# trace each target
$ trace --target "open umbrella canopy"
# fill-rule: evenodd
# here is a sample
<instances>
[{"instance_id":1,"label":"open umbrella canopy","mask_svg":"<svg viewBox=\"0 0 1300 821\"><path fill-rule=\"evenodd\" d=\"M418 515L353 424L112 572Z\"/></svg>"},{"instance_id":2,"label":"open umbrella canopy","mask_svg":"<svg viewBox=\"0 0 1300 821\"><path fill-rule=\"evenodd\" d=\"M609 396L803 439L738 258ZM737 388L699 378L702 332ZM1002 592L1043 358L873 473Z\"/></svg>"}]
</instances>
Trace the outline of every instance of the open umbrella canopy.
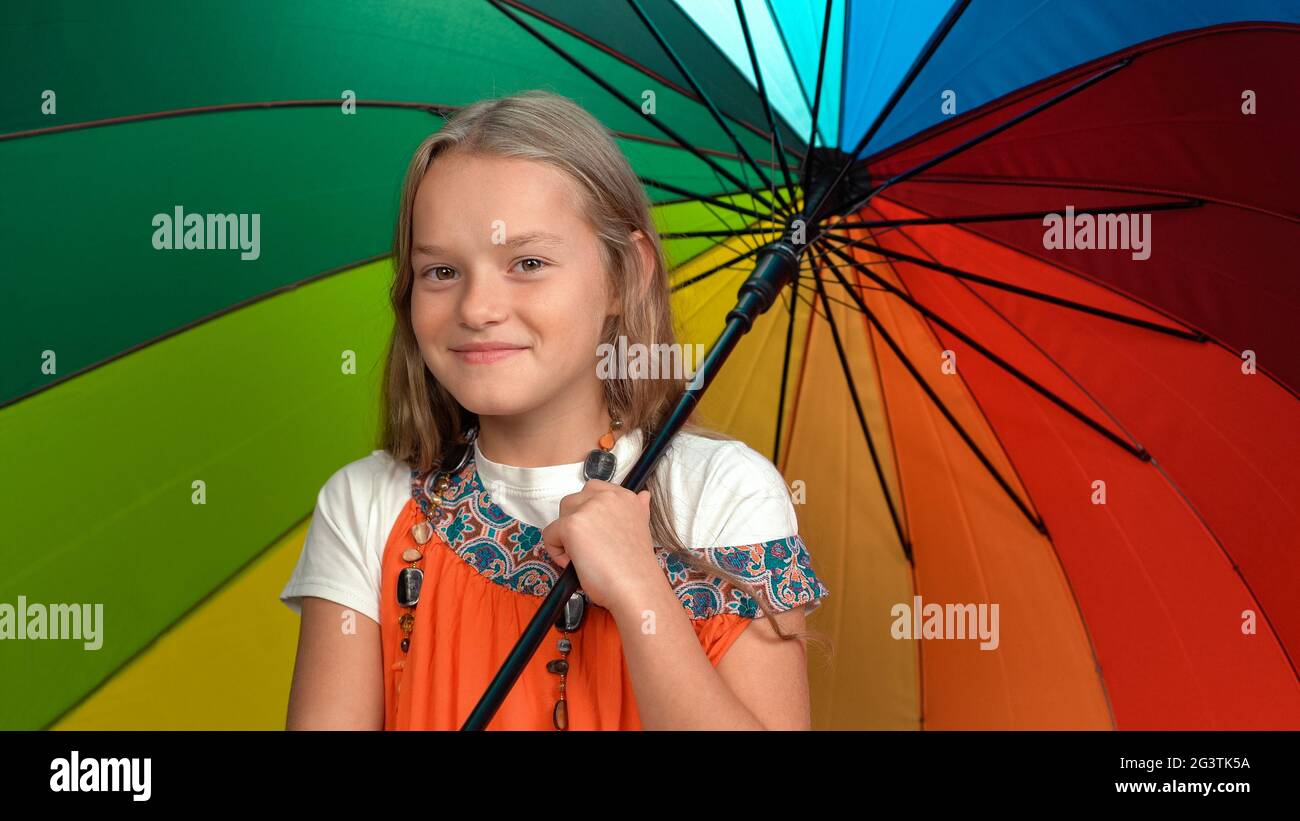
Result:
<instances>
[{"instance_id":1,"label":"open umbrella canopy","mask_svg":"<svg viewBox=\"0 0 1300 821\"><path fill-rule=\"evenodd\" d=\"M766 242L809 229L796 281L742 342L702 404L707 419L770 455L799 490L801 531L833 596L811 622L836 642L834 662L811 666L815 727L1300 727L1300 539L1295 281L1287 264L1297 231L1300 2L1104 1L648 0L602 4L501 0L283 5L227 3L8 4L0 31L3 274L0 278L0 445L6 457L0 603L103 603L102 645L36 640L0 642L5 677L2 727L282 727L296 623L275 597L298 555L315 495L331 472L374 447L380 369L392 324L387 294L397 189L413 148L461 105L538 86L575 98L609 128L646 186L670 261L682 342L710 344ZM996 634L970 641L926 633L927 605L971 607Z\"/></svg>"}]
</instances>

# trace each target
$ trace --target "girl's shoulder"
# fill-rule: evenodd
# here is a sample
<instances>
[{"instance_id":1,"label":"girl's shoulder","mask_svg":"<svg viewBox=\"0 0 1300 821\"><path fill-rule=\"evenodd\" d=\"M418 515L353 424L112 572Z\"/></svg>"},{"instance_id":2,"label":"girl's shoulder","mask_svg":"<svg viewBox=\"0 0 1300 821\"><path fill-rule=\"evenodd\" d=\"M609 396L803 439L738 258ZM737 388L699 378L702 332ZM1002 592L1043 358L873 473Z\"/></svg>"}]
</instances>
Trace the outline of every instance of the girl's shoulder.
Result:
<instances>
[{"instance_id":1,"label":"girl's shoulder","mask_svg":"<svg viewBox=\"0 0 1300 821\"><path fill-rule=\"evenodd\" d=\"M792 538L798 534L798 522L792 498L783 475L767 457L741 440L717 439L689 432L682 432L675 436L658 474L666 479L682 532L690 535L690 547L703 549L720 546L754 544Z\"/></svg>"},{"instance_id":2,"label":"girl's shoulder","mask_svg":"<svg viewBox=\"0 0 1300 821\"><path fill-rule=\"evenodd\" d=\"M669 485L674 516L687 547L718 567L722 567L746 581L776 613L805 605L807 613L818 608L830 592L813 569L812 557L800 534L793 497L781 472L766 456L743 442L685 433L678 435L660 475ZM728 583L705 572L668 562L667 569L693 618L705 618L722 612L757 617L761 612L752 597L731 591Z\"/></svg>"},{"instance_id":3,"label":"girl's shoulder","mask_svg":"<svg viewBox=\"0 0 1300 821\"><path fill-rule=\"evenodd\" d=\"M385 450L375 450L366 456L346 464L336 470L322 487L317 501L328 509L360 511L378 504L385 509L392 508L399 498L403 502L409 497L410 469L406 463L397 460ZM402 504L396 504L399 513Z\"/></svg>"},{"instance_id":4,"label":"girl's shoulder","mask_svg":"<svg viewBox=\"0 0 1300 821\"><path fill-rule=\"evenodd\" d=\"M405 462L397 460L384 450L375 450L366 456L346 464L335 471L324 484L317 497L315 517L368 571L376 577L391 530L411 496L411 469Z\"/></svg>"},{"instance_id":5,"label":"girl's shoulder","mask_svg":"<svg viewBox=\"0 0 1300 821\"><path fill-rule=\"evenodd\" d=\"M329 599L359 612L377 622L379 617L380 572L383 552L390 530L409 497L409 468L384 451L378 450L337 469L321 487L298 562L279 599L300 614L302 596L313 596Z\"/></svg>"}]
</instances>

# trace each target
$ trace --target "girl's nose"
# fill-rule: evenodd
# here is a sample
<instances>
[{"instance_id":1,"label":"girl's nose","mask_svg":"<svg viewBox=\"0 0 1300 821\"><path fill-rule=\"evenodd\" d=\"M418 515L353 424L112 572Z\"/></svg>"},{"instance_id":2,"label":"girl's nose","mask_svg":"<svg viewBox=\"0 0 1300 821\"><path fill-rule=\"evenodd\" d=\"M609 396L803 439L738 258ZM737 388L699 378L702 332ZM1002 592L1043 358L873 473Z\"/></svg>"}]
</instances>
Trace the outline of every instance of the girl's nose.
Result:
<instances>
[{"instance_id":1,"label":"girl's nose","mask_svg":"<svg viewBox=\"0 0 1300 821\"><path fill-rule=\"evenodd\" d=\"M503 280L492 272L475 271L466 275L461 292L459 311L461 323L469 327L479 327L503 321L509 314L508 296Z\"/></svg>"}]
</instances>

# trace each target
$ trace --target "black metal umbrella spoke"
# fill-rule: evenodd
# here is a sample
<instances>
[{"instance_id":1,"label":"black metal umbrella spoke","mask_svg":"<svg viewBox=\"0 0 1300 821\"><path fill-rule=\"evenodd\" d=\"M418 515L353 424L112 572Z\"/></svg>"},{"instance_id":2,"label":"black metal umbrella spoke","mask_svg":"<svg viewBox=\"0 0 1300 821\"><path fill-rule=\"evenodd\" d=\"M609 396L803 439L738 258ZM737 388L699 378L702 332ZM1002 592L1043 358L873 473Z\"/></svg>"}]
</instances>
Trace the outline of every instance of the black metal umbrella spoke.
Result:
<instances>
[{"instance_id":1,"label":"black metal umbrella spoke","mask_svg":"<svg viewBox=\"0 0 1300 821\"><path fill-rule=\"evenodd\" d=\"M836 297L830 296L826 296L825 301L841 306L850 310L855 313L861 314L860 308L857 305ZM816 280L817 278L815 274L799 274L792 286L804 281L811 283L813 290L816 290ZM801 295L803 302L811 307L817 316L824 316L816 311L815 303L806 298ZM831 282L830 285L839 286L839 282ZM783 291L782 296L784 302L785 300L785 295ZM863 288L858 288L859 292ZM867 289L871 289L868 285Z\"/></svg>"},{"instance_id":2,"label":"black metal umbrella spoke","mask_svg":"<svg viewBox=\"0 0 1300 821\"><path fill-rule=\"evenodd\" d=\"M1046 534L1046 526L1039 515L1030 509L1028 504L1015 491L934 390L875 315L852 289L843 280L843 275L836 267L831 269L854 297L871 324L915 381L981 463L1038 532ZM822 259L826 259L826 251L819 246L817 252ZM840 253L833 248L829 248L834 253ZM909 547L909 561L911 556Z\"/></svg>"},{"instance_id":3,"label":"black metal umbrella spoke","mask_svg":"<svg viewBox=\"0 0 1300 821\"><path fill-rule=\"evenodd\" d=\"M671 292L675 292L700 281L722 270L733 267L736 263L759 253L764 249L760 246L733 257L725 262L693 276L689 279L671 286Z\"/></svg>"},{"instance_id":4,"label":"black metal umbrella spoke","mask_svg":"<svg viewBox=\"0 0 1300 821\"><path fill-rule=\"evenodd\" d=\"M671 232L660 233L661 239L706 238L730 238L738 236L780 234L782 229L779 225L771 228L746 228L726 230L710 230Z\"/></svg>"},{"instance_id":5,"label":"black metal umbrella spoke","mask_svg":"<svg viewBox=\"0 0 1300 821\"><path fill-rule=\"evenodd\" d=\"M932 34L902 80L844 162L835 176L819 198L806 211L810 222L816 222L823 210L826 203L830 201L852 167L858 162L858 158L898 103L960 18L971 0L959 0L949 10L938 28Z\"/></svg>"},{"instance_id":6,"label":"black metal umbrella spoke","mask_svg":"<svg viewBox=\"0 0 1300 821\"><path fill-rule=\"evenodd\" d=\"M868 447L874 469L882 492L885 498L900 545L909 562L913 562L911 544L903 526L898 509L891 493L877 449L863 410L857 387L832 311L828 306L826 312L827 324L830 330L843 375L852 400L861 431ZM824 300L829 301L820 275L814 267L814 281L819 296ZM837 272L836 276L843 276Z\"/></svg>"},{"instance_id":7,"label":"black metal umbrella spoke","mask_svg":"<svg viewBox=\"0 0 1300 821\"><path fill-rule=\"evenodd\" d=\"M806 180L810 172L809 164L813 154L819 132L818 123L828 42L833 0L826 0L822 29L822 37L820 45L817 76L811 118L810 134L806 144L806 150L800 167L799 180Z\"/></svg>"},{"instance_id":8,"label":"black metal umbrella spoke","mask_svg":"<svg viewBox=\"0 0 1300 821\"><path fill-rule=\"evenodd\" d=\"M549 15L524 0L502 0L520 11L559 29L589 45L604 52L628 66L670 89L695 102L702 102L700 96L688 88L684 87L609 43L598 40L556 18ZM760 138L770 141L770 135L757 125L737 115L723 112L733 123ZM702 31L690 16L686 15L685 22L697 30L703 38L708 39L708 34ZM792 146L786 146L787 153L801 161L804 154Z\"/></svg>"},{"instance_id":9,"label":"black metal umbrella spoke","mask_svg":"<svg viewBox=\"0 0 1300 821\"><path fill-rule=\"evenodd\" d=\"M692 73L684 64L678 55L646 13L638 0L628 0L629 4L659 45L701 100L717 123L731 140L748 165L752 167L762 181L762 188L766 189L771 185L771 181L739 139L709 95L705 92ZM769 204L775 209L778 204L769 200Z\"/></svg>"},{"instance_id":10,"label":"black metal umbrella spoke","mask_svg":"<svg viewBox=\"0 0 1300 821\"><path fill-rule=\"evenodd\" d=\"M846 286L860 293L864 291L873 291L886 293L885 289L870 285L850 283ZM851 309L856 312L860 312L860 308L855 304L849 303L831 296L830 301ZM813 281L816 277L812 274L800 274L795 281ZM822 267L831 268L842 268L847 266L830 264ZM831 285L841 285L837 282L832 282Z\"/></svg>"},{"instance_id":11,"label":"black metal umbrella spoke","mask_svg":"<svg viewBox=\"0 0 1300 821\"><path fill-rule=\"evenodd\" d=\"M787 395L789 373L793 344L793 333L795 324L797 308L797 300L799 296L799 283L797 277L791 287L790 297L786 302L788 316L781 378L778 397L772 460L774 464L779 464L781 437L784 421L785 400ZM782 291L783 300L786 294Z\"/></svg>"},{"instance_id":12,"label":"black metal umbrella spoke","mask_svg":"<svg viewBox=\"0 0 1300 821\"><path fill-rule=\"evenodd\" d=\"M488 0L492 5L611 95L683 148L719 173L736 187L749 193L757 202L760 198L757 193L742 180L720 165L692 143L662 121L659 117L645 114L640 105L626 96L605 79L553 41L506 6L502 0Z\"/></svg>"},{"instance_id":13,"label":"black metal umbrella spoke","mask_svg":"<svg viewBox=\"0 0 1300 821\"><path fill-rule=\"evenodd\" d=\"M1037 221L1051 215L1060 214L1060 208L1051 210L950 216L934 216L894 219L884 218L875 220L841 221L834 223L834 228L892 228L931 225L950 225L1030 220ZM1198 198L1171 202L1156 202L1074 209L1076 215L1100 215L1179 210L1200 207L1206 203Z\"/></svg>"},{"instance_id":14,"label":"black metal umbrella spoke","mask_svg":"<svg viewBox=\"0 0 1300 821\"><path fill-rule=\"evenodd\" d=\"M638 180L644 185L648 185L668 192L677 194L692 201L697 200L710 203L719 207L744 215L760 219L768 219L770 215L742 206L722 200L712 196L701 194L661 181L639 175Z\"/></svg>"},{"instance_id":15,"label":"black metal umbrella spoke","mask_svg":"<svg viewBox=\"0 0 1300 821\"><path fill-rule=\"evenodd\" d=\"M1207 340L1203 333L1173 327L1127 315L1017 285L862 241L833 232L825 232L823 236L897 261L915 265L960 279L974 282L1021 296L1141 328L1197 342L1203 342Z\"/></svg>"},{"instance_id":16,"label":"black metal umbrella spoke","mask_svg":"<svg viewBox=\"0 0 1300 821\"><path fill-rule=\"evenodd\" d=\"M915 309L924 316L951 333L1015 378L1049 400L1086 425L1134 456L1144 461L1150 461L1150 455L1144 448L1128 441L1022 371L929 308L920 303L910 295L891 284L866 267L859 267L860 271ZM833 244L827 243L824 247L837 256L856 267L854 260Z\"/></svg>"},{"instance_id":17,"label":"black metal umbrella spoke","mask_svg":"<svg viewBox=\"0 0 1300 821\"><path fill-rule=\"evenodd\" d=\"M1014 126L1028 120L1106 79L1132 63L1133 57L1127 57L1023 112L971 138L948 150L888 179L849 208L848 212L855 213L866 205L878 194L891 186L907 180L920 174L979 145Z\"/></svg>"},{"instance_id":18,"label":"black metal umbrella spoke","mask_svg":"<svg viewBox=\"0 0 1300 821\"><path fill-rule=\"evenodd\" d=\"M786 186L793 192L794 187L780 134L777 128L770 101L766 91L761 69L758 63L751 34L741 0L735 0L735 7L750 60L760 98L761 98L771 137L775 141L777 154ZM780 210L783 216L789 217L793 212L793 206L785 203L781 196L784 207Z\"/></svg>"}]
</instances>

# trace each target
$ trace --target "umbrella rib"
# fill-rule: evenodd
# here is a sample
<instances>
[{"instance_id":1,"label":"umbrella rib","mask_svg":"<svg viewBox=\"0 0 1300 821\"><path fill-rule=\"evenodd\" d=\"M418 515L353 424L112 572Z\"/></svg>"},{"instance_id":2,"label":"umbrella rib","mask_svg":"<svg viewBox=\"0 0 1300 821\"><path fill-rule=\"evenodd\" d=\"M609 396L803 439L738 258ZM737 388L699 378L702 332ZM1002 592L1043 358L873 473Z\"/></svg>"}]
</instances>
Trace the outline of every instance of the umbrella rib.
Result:
<instances>
[{"instance_id":1,"label":"umbrella rib","mask_svg":"<svg viewBox=\"0 0 1300 821\"><path fill-rule=\"evenodd\" d=\"M835 228L888 228L918 225L948 225L1028 220L1040 220L1048 216L1060 214L1060 209L1040 211L965 215L948 217L926 217L853 221L842 221L834 223ZM1099 215L1120 213L1180 210L1203 206L1205 202L1198 198L1174 202L1158 202L1076 209L1075 214Z\"/></svg>"},{"instance_id":2,"label":"umbrella rib","mask_svg":"<svg viewBox=\"0 0 1300 821\"><path fill-rule=\"evenodd\" d=\"M701 202L704 208L725 228L730 229L729 237L738 239L747 248L755 248L759 243L749 241L749 229L735 229L730 226L725 218L719 213L707 202ZM720 189L726 188L723 182L715 171L713 175Z\"/></svg>"},{"instance_id":3,"label":"umbrella rib","mask_svg":"<svg viewBox=\"0 0 1300 821\"><path fill-rule=\"evenodd\" d=\"M24 393L0 401L0 410L79 377L157 344L238 311L336 275L346 273L392 256L390 249L340 265L275 287L267 291L258 293L194 319L184 324L138 342L129 347L59 376Z\"/></svg>"},{"instance_id":4,"label":"umbrella rib","mask_svg":"<svg viewBox=\"0 0 1300 821\"><path fill-rule=\"evenodd\" d=\"M1200 343L1208 340L1203 333L1178 328L1112 311L977 274L929 260L861 241L833 232L825 232L825 237L899 261L919 266L960 279L979 283L1000 290L1133 326Z\"/></svg>"},{"instance_id":5,"label":"umbrella rib","mask_svg":"<svg viewBox=\"0 0 1300 821\"><path fill-rule=\"evenodd\" d=\"M794 86L805 109L811 111L812 102L809 98L795 55L791 48L790 39L782 20L771 0L760 0L766 8L778 41L781 53L783 54L795 80ZM794 155L802 162L806 152L801 156L795 151L790 150L786 152ZM790 123L791 134L797 134L797 130Z\"/></svg>"},{"instance_id":6,"label":"umbrella rib","mask_svg":"<svg viewBox=\"0 0 1300 821\"><path fill-rule=\"evenodd\" d=\"M882 492L885 497L892 521L902 549L910 564L913 560L911 544L904 531L897 508L888 484L881 461L862 408L861 402L832 310L828 306L826 316L843 375L850 393L861 430L865 439ZM818 294L823 300L828 302L823 282L818 268L814 268L814 280Z\"/></svg>"},{"instance_id":7,"label":"umbrella rib","mask_svg":"<svg viewBox=\"0 0 1300 821\"><path fill-rule=\"evenodd\" d=\"M697 234L701 236L717 236L732 239L739 239L742 245L751 252L759 252L761 243L748 241L747 237L752 234L773 233L780 229L770 229L732 228L728 227L726 231L681 232L677 234L660 234L660 239L669 239L682 238L691 234ZM727 221L704 201L699 202L721 223L727 227ZM676 265L673 269L679 269L701 255L708 252L707 248ZM760 221L770 220L770 217L759 216Z\"/></svg>"},{"instance_id":8,"label":"umbrella rib","mask_svg":"<svg viewBox=\"0 0 1300 821\"><path fill-rule=\"evenodd\" d=\"M617 138L665 147L675 150L682 150L682 146L671 140L660 137L617 130L609 129L611 134ZM738 155L721 149L703 147L698 150L708 155L739 162L743 158ZM774 168L776 165L775 161L768 161L766 164Z\"/></svg>"},{"instance_id":9,"label":"umbrella rib","mask_svg":"<svg viewBox=\"0 0 1300 821\"><path fill-rule=\"evenodd\" d=\"M733 237L745 248L752 251L758 251L760 244L749 240L747 233L737 232ZM716 211L707 203L702 204L714 218L725 225L726 223L721 214Z\"/></svg>"},{"instance_id":10,"label":"umbrella rib","mask_svg":"<svg viewBox=\"0 0 1300 821\"><path fill-rule=\"evenodd\" d=\"M703 89L672 47L666 40L663 35L646 13L638 0L628 0L629 4L659 45L701 100L717 123L729 137L745 160L757 173L764 186L770 185L771 181L739 139L711 98ZM777 203L771 200L771 195L765 190L770 203L775 210Z\"/></svg>"},{"instance_id":11,"label":"umbrella rib","mask_svg":"<svg viewBox=\"0 0 1300 821\"><path fill-rule=\"evenodd\" d=\"M729 238L739 238L746 248L752 248L757 251L754 246L762 244L757 242L751 243L748 238L752 229L734 229L718 214L705 203L704 208L709 210L722 225L730 231L725 236ZM725 186L717 173L713 171L713 176L720 189L725 189ZM742 165L741 170L745 175L745 179L748 184L748 174ZM760 218L760 221L771 222L773 218L769 217ZM759 171L760 180L766 181L766 177ZM635 0L628 0L634 3ZM736 147L740 147L738 142ZM773 214L777 213L773 209ZM767 204L771 205L770 200Z\"/></svg>"},{"instance_id":12,"label":"umbrella rib","mask_svg":"<svg viewBox=\"0 0 1300 821\"><path fill-rule=\"evenodd\" d=\"M707 238L717 237L730 238L739 235L754 235L781 234L783 230L779 225L771 228L748 228L719 231L711 231L707 230L695 231L668 232L660 234L661 238L666 239Z\"/></svg>"},{"instance_id":13,"label":"umbrella rib","mask_svg":"<svg viewBox=\"0 0 1300 821\"><path fill-rule=\"evenodd\" d=\"M1183 189L1165 189L1112 182L1095 182L1078 179L1050 179L1038 177L1020 177L1014 178L978 175L969 173L931 175L911 182L913 185L922 184L1030 188L1059 188L1082 191L1101 191L1123 193L1145 194L1154 196L1177 197L1199 200L1202 205L1215 205L1269 216L1295 223L1300 221L1298 216L1206 193L1202 191L1191 191Z\"/></svg>"},{"instance_id":14,"label":"umbrella rib","mask_svg":"<svg viewBox=\"0 0 1300 821\"><path fill-rule=\"evenodd\" d=\"M859 292L867 290L885 292L885 289L875 286L859 283L848 286ZM842 269L849 266L842 264L837 265L827 260L822 267ZM811 280L812 276L808 274L796 272L795 281L802 279ZM868 264L885 265L890 264L883 259L873 263L859 263L862 264ZM839 302L839 303L858 310L856 305L850 305L847 303ZM810 263L811 268L811 258L806 258ZM837 285L840 283L829 283ZM801 266L800 271L804 270ZM836 301L832 297L832 301Z\"/></svg>"},{"instance_id":15,"label":"umbrella rib","mask_svg":"<svg viewBox=\"0 0 1300 821\"><path fill-rule=\"evenodd\" d=\"M259 109L339 107L340 100L330 99L267 100L248 102L216 104L133 114L0 134L0 141L19 139L94 128L178 117ZM383 108L420 110L445 120L464 106L429 102L358 99L354 102L358 108ZM676 150L682 148L677 143L662 138L611 129L611 134L619 139L667 147ZM704 153L730 160L739 160L740 156L717 149L701 148Z\"/></svg>"},{"instance_id":16,"label":"umbrella rib","mask_svg":"<svg viewBox=\"0 0 1300 821\"><path fill-rule=\"evenodd\" d=\"M544 22L603 52L670 89L695 102L701 102L689 90L608 44L602 42L558 19L549 15L521 0L504 0L511 5ZM739 116L728 114L727 116L743 128L764 139L768 139L768 135L759 127ZM802 157L796 149L788 148L789 152L797 157ZM686 22L699 31L687 15ZM707 41L707 35L701 34Z\"/></svg>"},{"instance_id":17,"label":"umbrella rib","mask_svg":"<svg viewBox=\"0 0 1300 821\"><path fill-rule=\"evenodd\" d=\"M940 25L931 35L922 51L913 62L907 73L858 142L818 201L808 211L810 222L816 222L824 205L839 187L849 170L857 161L859 154L863 151L914 81L924 68L960 18L971 0L958 0L948 11Z\"/></svg>"},{"instance_id":18,"label":"umbrella rib","mask_svg":"<svg viewBox=\"0 0 1300 821\"><path fill-rule=\"evenodd\" d=\"M824 313L825 307L822 312L817 311L817 304L815 299L810 299L798 293L798 298L801 302L809 307L812 316L817 317L824 317Z\"/></svg>"},{"instance_id":19,"label":"umbrella rib","mask_svg":"<svg viewBox=\"0 0 1300 821\"><path fill-rule=\"evenodd\" d=\"M818 122L822 91L826 56L829 37L829 28L831 20L833 0L826 0L823 22L823 29L820 47L817 76L812 111L812 119L809 137L801 164L799 175L799 180L808 180L809 166L819 131Z\"/></svg>"},{"instance_id":20,"label":"umbrella rib","mask_svg":"<svg viewBox=\"0 0 1300 821\"><path fill-rule=\"evenodd\" d=\"M967 151L1010 128L1031 118L1098 83L1131 64L1134 58L1130 56L1122 59L1103 70L1018 115L991 128L940 154L886 180L847 210L847 213L854 213L864 207L877 195L891 186L904 181Z\"/></svg>"},{"instance_id":21,"label":"umbrella rib","mask_svg":"<svg viewBox=\"0 0 1300 821\"><path fill-rule=\"evenodd\" d=\"M755 78L758 90L772 137L775 141L777 154L785 183L793 195L794 184L792 181L782 139L776 125L770 100L766 91L761 69L758 63L751 34L741 0L734 0L737 14ZM781 200L784 207L781 212L783 216L788 216L793 208L792 204L785 203L784 197L780 195L779 189L774 189Z\"/></svg>"},{"instance_id":22,"label":"umbrella rib","mask_svg":"<svg viewBox=\"0 0 1300 821\"><path fill-rule=\"evenodd\" d=\"M639 175L638 179L643 185L647 185L685 197L688 201L706 201L725 209L741 214L765 220L769 219L770 215L738 205L724 201L708 195L696 193L674 185ZM734 232L727 232L724 236L729 236Z\"/></svg>"},{"instance_id":23,"label":"umbrella rib","mask_svg":"<svg viewBox=\"0 0 1300 821\"><path fill-rule=\"evenodd\" d=\"M1150 455L1143 447L1137 446L1122 438L1081 410L1020 370L930 309L879 276L868 267L857 265L855 261L834 245L826 244L826 249L855 267L891 293L980 353L1000 368L1124 450L1143 461L1150 461Z\"/></svg>"},{"instance_id":24,"label":"umbrella rib","mask_svg":"<svg viewBox=\"0 0 1300 821\"><path fill-rule=\"evenodd\" d=\"M761 246L748 250L719 265L715 266L707 271L698 274L683 282L675 284L671 287L670 292L675 292L690 285L694 284L708 277L721 270L725 269L734 265L738 262L754 255L762 250Z\"/></svg>"},{"instance_id":25,"label":"umbrella rib","mask_svg":"<svg viewBox=\"0 0 1300 821\"><path fill-rule=\"evenodd\" d=\"M860 309L919 386L1012 501L1039 533L1047 535L1046 527L1040 516L1032 511L974 440L934 390L875 315L845 281L842 273L837 268L831 267L835 275L854 297ZM826 252L820 247L816 250L823 261L827 261ZM834 248L826 249L838 253Z\"/></svg>"},{"instance_id":26,"label":"umbrella rib","mask_svg":"<svg viewBox=\"0 0 1300 821\"><path fill-rule=\"evenodd\" d=\"M861 313L857 305L845 301L828 295L824 298L830 302L847 308L857 313ZM792 284L797 284L802 280L810 282L815 282L815 275L811 273L806 274L799 274L792 280ZM859 291L864 289L882 291L884 290L870 286L858 286ZM836 282L828 284L836 285L840 284ZM843 266L832 266L835 267L845 267Z\"/></svg>"},{"instance_id":27,"label":"umbrella rib","mask_svg":"<svg viewBox=\"0 0 1300 821\"><path fill-rule=\"evenodd\" d=\"M772 460L774 464L779 464L781 437L784 420L785 401L788 388L788 381L793 343L793 334L795 323L798 300L799 284L797 278L792 286L792 293L789 302L789 314L787 326L781 378L778 400L777 416Z\"/></svg>"},{"instance_id":28,"label":"umbrella rib","mask_svg":"<svg viewBox=\"0 0 1300 821\"><path fill-rule=\"evenodd\" d=\"M540 41L559 56L577 69L619 101L703 162L720 173L730 182L748 193L757 201L760 197L746 183L715 162L698 148L656 117L645 114L639 105L625 96L608 81L578 60L504 5L504 0L487 0L496 8Z\"/></svg>"},{"instance_id":29,"label":"umbrella rib","mask_svg":"<svg viewBox=\"0 0 1300 821\"><path fill-rule=\"evenodd\" d=\"M262 101L216 104L133 114L0 134L0 141L25 138L79 130L177 117L258 109L289 108L338 107L341 99L300 99L294 100ZM391 108L421 110L445 120L460 107L435 103L402 101L356 100L357 107Z\"/></svg>"},{"instance_id":30,"label":"umbrella rib","mask_svg":"<svg viewBox=\"0 0 1300 821\"><path fill-rule=\"evenodd\" d=\"M859 292L868 290L880 292L886 292L883 288L876 287L863 284L854 285L850 283L849 287L853 288ZM857 311L857 306L832 297L830 301L834 302ZM796 280L812 280L812 275L801 274L797 276ZM826 266L841 268L846 266Z\"/></svg>"},{"instance_id":31,"label":"umbrella rib","mask_svg":"<svg viewBox=\"0 0 1300 821\"><path fill-rule=\"evenodd\" d=\"M1235 557L1202 512L1158 460L1152 460L1152 464L1158 474L1182 503L1201 524L1211 539L1231 564L1237 575L1256 603L1265 621L1277 633L1275 622L1266 613L1258 597L1243 573ZM1117 426L1124 428L1122 421L1084 386L1074 375L1023 328L970 286L962 284L980 301L1054 365L1060 373L1093 401ZM1294 674L1297 669L1295 662L1286 648L1281 646Z\"/></svg>"}]
</instances>

